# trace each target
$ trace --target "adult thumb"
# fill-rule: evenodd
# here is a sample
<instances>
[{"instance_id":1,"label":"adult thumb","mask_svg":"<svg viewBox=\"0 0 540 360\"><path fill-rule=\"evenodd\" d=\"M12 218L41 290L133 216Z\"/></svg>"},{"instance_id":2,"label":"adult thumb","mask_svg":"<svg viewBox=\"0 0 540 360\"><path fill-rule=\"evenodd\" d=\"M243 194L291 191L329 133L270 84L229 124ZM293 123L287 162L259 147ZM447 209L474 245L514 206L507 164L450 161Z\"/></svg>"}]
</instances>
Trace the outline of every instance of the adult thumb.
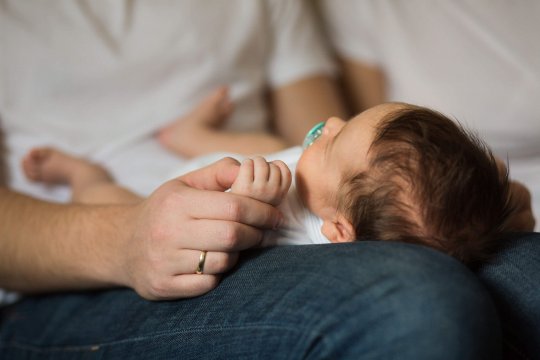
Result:
<instances>
[{"instance_id":1,"label":"adult thumb","mask_svg":"<svg viewBox=\"0 0 540 360\"><path fill-rule=\"evenodd\" d=\"M198 170L193 171L178 178L181 181L191 187L203 190L224 191L230 188L238 175L240 164L237 160L229 157L226 157Z\"/></svg>"}]
</instances>

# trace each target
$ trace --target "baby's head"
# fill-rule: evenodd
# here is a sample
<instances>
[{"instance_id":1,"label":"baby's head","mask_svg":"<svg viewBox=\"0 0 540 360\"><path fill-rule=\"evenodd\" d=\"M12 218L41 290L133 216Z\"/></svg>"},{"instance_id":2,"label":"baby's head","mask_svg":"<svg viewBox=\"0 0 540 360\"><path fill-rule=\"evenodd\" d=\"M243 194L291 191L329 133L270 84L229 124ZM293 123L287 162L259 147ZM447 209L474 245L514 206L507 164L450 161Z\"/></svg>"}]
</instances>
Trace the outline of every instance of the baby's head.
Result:
<instances>
[{"instance_id":1,"label":"baby's head","mask_svg":"<svg viewBox=\"0 0 540 360\"><path fill-rule=\"evenodd\" d=\"M333 242L345 242L363 238L418 243L431 246L470 264L486 259L493 251L500 233L504 231L512 210L509 204L509 182L506 174L500 174L496 161L487 147L483 142L440 113L421 107L400 103L387 103L368 109L347 122L337 118L330 118L322 129L322 134L304 151L297 165L296 178L299 195L307 207L323 220L322 233Z\"/></svg>"}]
</instances>

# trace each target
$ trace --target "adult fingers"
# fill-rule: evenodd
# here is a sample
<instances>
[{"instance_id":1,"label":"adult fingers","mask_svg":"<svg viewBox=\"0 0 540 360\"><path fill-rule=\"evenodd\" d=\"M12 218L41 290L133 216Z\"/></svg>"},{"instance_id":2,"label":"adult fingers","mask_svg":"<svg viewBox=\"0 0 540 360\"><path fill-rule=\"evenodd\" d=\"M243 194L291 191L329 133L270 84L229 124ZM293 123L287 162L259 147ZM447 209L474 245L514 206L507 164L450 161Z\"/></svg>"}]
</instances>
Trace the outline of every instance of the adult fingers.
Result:
<instances>
[{"instance_id":1,"label":"adult fingers","mask_svg":"<svg viewBox=\"0 0 540 360\"><path fill-rule=\"evenodd\" d=\"M215 275L227 272L229 270L235 265L238 259L238 252L229 252L231 253L208 251L201 258L202 250L195 250L181 249L176 251L170 251L167 256L161 259L162 265L167 273L178 275L185 274L194 274L196 271L202 258L202 273L208 275Z\"/></svg>"},{"instance_id":2,"label":"adult fingers","mask_svg":"<svg viewBox=\"0 0 540 360\"><path fill-rule=\"evenodd\" d=\"M203 219L201 220L196 220L190 227L186 228L182 237L178 240L177 247L185 249L198 250L202 249L210 251L221 252L234 252L244 250L260 244L263 236L263 231L259 229L237 222L217 220L209 220Z\"/></svg>"},{"instance_id":3,"label":"adult fingers","mask_svg":"<svg viewBox=\"0 0 540 360\"><path fill-rule=\"evenodd\" d=\"M150 288L140 292L141 296L149 300L171 300L181 298L188 298L198 296L206 293L215 288L219 284L220 276L218 275L209 275L185 274L183 275L169 276L153 284Z\"/></svg>"},{"instance_id":4,"label":"adult fingers","mask_svg":"<svg viewBox=\"0 0 540 360\"><path fill-rule=\"evenodd\" d=\"M184 189L186 193L180 201L192 218L197 219L223 220L241 223L257 227L268 228L274 228L279 225L283 217L279 210L272 206L263 202L248 197L230 193L207 191L201 191L187 188L189 189ZM196 192L196 194L188 194L191 192Z\"/></svg>"},{"instance_id":5,"label":"adult fingers","mask_svg":"<svg viewBox=\"0 0 540 360\"><path fill-rule=\"evenodd\" d=\"M191 275L186 274L172 277L170 284L170 299L175 299L181 297L193 297L205 294L215 288L219 284L220 276L218 275L199 275L195 274Z\"/></svg>"},{"instance_id":6,"label":"adult fingers","mask_svg":"<svg viewBox=\"0 0 540 360\"><path fill-rule=\"evenodd\" d=\"M240 164L237 160L227 157L205 167L191 172L182 176L177 179L191 187L203 190L224 191L230 188L237 176L240 169Z\"/></svg>"}]
</instances>

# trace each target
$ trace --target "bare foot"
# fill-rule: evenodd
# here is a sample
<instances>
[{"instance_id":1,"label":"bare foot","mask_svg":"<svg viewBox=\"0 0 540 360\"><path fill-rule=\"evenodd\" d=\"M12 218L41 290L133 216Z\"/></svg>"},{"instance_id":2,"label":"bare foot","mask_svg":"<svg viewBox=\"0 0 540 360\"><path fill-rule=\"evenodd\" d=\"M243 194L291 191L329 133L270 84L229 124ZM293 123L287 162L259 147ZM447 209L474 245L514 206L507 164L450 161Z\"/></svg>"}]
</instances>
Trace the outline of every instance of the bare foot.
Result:
<instances>
[{"instance_id":1,"label":"bare foot","mask_svg":"<svg viewBox=\"0 0 540 360\"><path fill-rule=\"evenodd\" d=\"M100 166L83 159L72 156L51 147L33 148L23 159L22 164L23 170L27 178L36 182L42 182L48 184L69 184L74 188L88 185L104 181L111 182L112 179L106 170Z\"/></svg>"},{"instance_id":2,"label":"bare foot","mask_svg":"<svg viewBox=\"0 0 540 360\"><path fill-rule=\"evenodd\" d=\"M185 153L184 148L189 145L195 134L197 128L218 128L222 126L227 118L233 110L233 106L229 99L228 91L227 87L220 87L202 101L188 114L176 120L159 131L157 135L159 142L168 149L181 154Z\"/></svg>"}]
</instances>

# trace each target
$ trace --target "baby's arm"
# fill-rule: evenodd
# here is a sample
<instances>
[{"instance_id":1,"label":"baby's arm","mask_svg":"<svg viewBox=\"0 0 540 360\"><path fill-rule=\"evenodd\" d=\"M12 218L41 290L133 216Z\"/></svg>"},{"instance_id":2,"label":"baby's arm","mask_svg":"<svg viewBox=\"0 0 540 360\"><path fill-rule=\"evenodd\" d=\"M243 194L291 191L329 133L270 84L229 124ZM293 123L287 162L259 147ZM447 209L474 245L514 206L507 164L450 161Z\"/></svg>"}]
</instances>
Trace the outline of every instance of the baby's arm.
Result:
<instances>
[{"instance_id":1,"label":"baby's arm","mask_svg":"<svg viewBox=\"0 0 540 360\"><path fill-rule=\"evenodd\" d=\"M234 110L234 105L230 102L227 87L220 87L201 102L189 113L161 129L158 133L158 139L163 146L178 154L189 158L215 152L230 152L240 154L261 154L270 153L284 149L288 146L285 140L273 134L264 132L251 132L253 133L227 131L223 128L228 118Z\"/></svg>"},{"instance_id":2,"label":"baby's arm","mask_svg":"<svg viewBox=\"0 0 540 360\"><path fill-rule=\"evenodd\" d=\"M291 184L291 173L287 166L280 160L268 162L262 157L258 156L252 159L247 159L242 162L238 175L231 188L232 193L243 195L275 206L279 205L285 197Z\"/></svg>"}]
</instances>

